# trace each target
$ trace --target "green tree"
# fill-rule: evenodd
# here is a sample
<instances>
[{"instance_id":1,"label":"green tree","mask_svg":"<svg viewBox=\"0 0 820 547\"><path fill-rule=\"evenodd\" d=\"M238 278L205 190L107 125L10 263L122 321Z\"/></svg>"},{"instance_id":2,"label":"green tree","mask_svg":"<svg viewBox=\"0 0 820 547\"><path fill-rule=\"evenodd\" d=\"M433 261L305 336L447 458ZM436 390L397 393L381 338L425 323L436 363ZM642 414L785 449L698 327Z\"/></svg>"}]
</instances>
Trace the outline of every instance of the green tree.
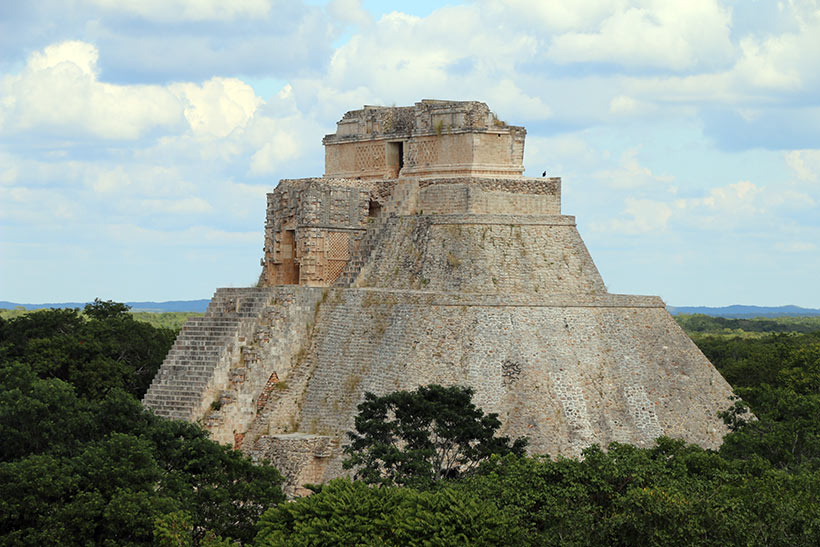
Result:
<instances>
[{"instance_id":1,"label":"green tree","mask_svg":"<svg viewBox=\"0 0 820 547\"><path fill-rule=\"evenodd\" d=\"M785 387L774 388L765 385L755 389L753 395L755 404L752 408L757 418L744 418L748 414L738 414L737 410L745 408L745 403L739 402L722 415L733 431L724 438L724 442L720 449L721 454L729 458L746 460L754 458L763 458L775 467L796 471L803 467L813 470L820 469L820 400L820 394L803 395ZM743 396L752 390L748 388L738 391Z\"/></svg>"},{"instance_id":2,"label":"green tree","mask_svg":"<svg viewBox=\"0 0 820 547\"><path fill-rule=\"evenodd\" d=\"M27 429L30 421L16 418L3 424L3 434L15 443L6 449L6 461L0 463L0 529L7 531L0 544L102 544L133 545L151 543L155 519L171 511L185 511L192 517L191 539L196 545L210 533L249 542L256 534L255 523L264 510L283 501L280 474L268 464L256 465L236 451L208 440L208 433L194 424L162 419L143 409L138 400L123 391L110 392L102 401L79 401L71 388L59 380L41 380L28 371L29 387L17 379L15 391L22 392L21 403L11 409L42 408L47 402L47 415L56 421L42 431ZM34 440L20 440L26 430ZM21 412L4 414L18 416Z\"/></svg>"},{"instance_id":3,"label":"green tree","mask_svg":"<svg viewBox=\"0 0 820 547\"><path fill-rule=\"evenodd\" d=\"M762 457L775 467L795 471L801 468L820 469L820 426L816 418L820 412L820 332L806 334L777 334L755 339L706 337L698 340L698 344L718 369L730 382L742 400L737 401L722 415L732 432L724 438L720 453L730 459L749 460Z\"/></svg>"},{"instance_id":4,"label":"green tree","mask_svg":"<svg viewBox=\"0 0 820 547\"><path fill-rule=\"evenodd\" d=\"M516 520L523 533L522 545L656 545L660 546L723 545L814 545L820 541L820 475L813 473L790 474L773 468L760 458L747 461L726 459L719 454L682 441L660 438L654 448L642 449L629 445L613 443L605 451L596 446L585 449L582 460L562 458L494 458L484 464L477 474L452 485L466 494L493 500L501 512Z\"/></svg>"},{"instance_id":5,"label":"green tree","mask_svg":"<svg viewBox=\"0 0 820 547\"><path fill-rule=\"evenodd\" d=\"M367 545L402 546L425 545L457 546L468 545L517 545L523 539L514 519L508 518L492 501L446 487L435 491L420 491L405 487L372 487L360 482L352 482L346 479L337 479L323 486L317 494L268 510L260 520L256 546L308 546Z\"/></svg>"},{"instance_id":6,"label":"green tree","mask_svg":"<svg viewBox=\"0 0 820 547\"><path fill-rule=\"evenodd\" d=\"M210 531L206 531L197 544L194 540L194 526L192 516L187 511L176 511L162 516L156 519L154 525L154 546L159 547L193 547L197 545L201 547L230 547L238 544L228 539L224 539Z\"/></svg>"},{"instance_id":7,"label":"green tree","mask_svg":"<svg viewBox=\"0 0 820 547\"><path fill-rule=\"evenodd\" d=\"M100 320L104 320L113 318L122 319L127 316L130 306L122 303L114 302L110 300L104 301L96 297L94 302L86 305L84 308L85 315L93 319Z\"/></svg>"},{"instance_id":8,"label":"green tree","mask_svg":"<svg viewBox=\"0 0 820 547\"><path fill-rule=\"evenodd\" d=\"M75 449L78 442L88 439L93 425L93 416L85 403L77 398L72 385L57 379L41 379L26 365L19 363L8 363L0 367L0 449L0 461L11 461L28 455L37 454L59 447L69 451Z\"/></svg>"},{"instance_id":9,"label":"green tree","mask_svg":"<svg viewBox=\"0 0 820 547\"><path fill-rule=\"evenodd\" d=\"M0 322L0 545L143 545L153 543L156 521L169 514L182 511L191 520L186 532L192 545L217 544L220 536L248 542L256 535L255 524L264 510L284 500L279 472L268 464L256 465L238 452L210 441L207 432L194 424L163 419L144 409L136 396L145 390L138 386L141 366L157 368L170 344L166 331L132 321L124 305L95 302L85 319L75 310L50 310Z\"/></svg>"},{"instance_id":10,"label":"green tree","mask_svg":"<svg viewBox=\"0 0 820 547\"><path fill-rule=\"evenodd\" d=\"M398 391L379 398L371 393L365 393L365 401L358 406L359 413L355 419L355 432L348 433L351 442L344 450L349 456L344 463L345 469L356 468L356 476L368 483L387 485L393 484L426 487L444 479L451 479L471 474L482 461L494 454L523 454L527 443L526 439L518 439L511 443L509 438L495 435L501 424L496 414L487 415L471 401L473 392L471 388L431 385L420 387L414 391Z\"/></svg>"},{"instance_id":11,"label":"green tree","mask_svg":"<svg viewBox=\"0 0 820 547\"><path fill-rule=\"evenodd\" d=\"M40 377L46 379L61 379L73 385L81 398L100 399L111 389L123 388L139 399L143 396L174 340L175 332L170 329L155 328L145 323L133 320L126 305L96 300L87 306L83 317L77 309L42 310L0 323L0 363L16 361L27 364Z\"/></svg>"}]
</instances>

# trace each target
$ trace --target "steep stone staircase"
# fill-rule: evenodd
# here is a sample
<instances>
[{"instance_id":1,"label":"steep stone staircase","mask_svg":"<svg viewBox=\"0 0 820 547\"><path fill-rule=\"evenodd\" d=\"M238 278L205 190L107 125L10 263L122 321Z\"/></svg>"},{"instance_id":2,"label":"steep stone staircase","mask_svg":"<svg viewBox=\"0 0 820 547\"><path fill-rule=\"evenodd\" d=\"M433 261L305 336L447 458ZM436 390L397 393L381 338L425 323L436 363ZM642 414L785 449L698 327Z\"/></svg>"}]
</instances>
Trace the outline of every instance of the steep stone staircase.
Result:
<instances>
[{"instance_id":1,"label":"steep stone staircase","mask_svg":"<svg viewBox=\"0 0 820 547\"><path fill-rule=\"evenodd\" d=\"M244 331L251 327L254 319L268 303L272 293L268 288L231 288L216 290L204 316L191 318L185 324L143 399L143 404L158 415L174 419L193 420L203 405L203 397L212 381L217 365L232 353L240 338L247 335Z\"/></svg>"},{"instance_id":2,"label":"steep stone staircase","mask_svg":"<svg viewBox=\"0 0 820 547\"><path fill-rule=\"evenodd\" d=\"M367 261L374 247L384 233L384 228L388 221L400 215L405 215L409 213L408 205L411 201L411 195L419 190L416 182L401 186L397 186L384 208L382 214L376 218L367 228L365 235L361 241L357 254L350 259L334 284L335 287L344 288L352 287L362 268Z\"/></svg>"}]
</instances>

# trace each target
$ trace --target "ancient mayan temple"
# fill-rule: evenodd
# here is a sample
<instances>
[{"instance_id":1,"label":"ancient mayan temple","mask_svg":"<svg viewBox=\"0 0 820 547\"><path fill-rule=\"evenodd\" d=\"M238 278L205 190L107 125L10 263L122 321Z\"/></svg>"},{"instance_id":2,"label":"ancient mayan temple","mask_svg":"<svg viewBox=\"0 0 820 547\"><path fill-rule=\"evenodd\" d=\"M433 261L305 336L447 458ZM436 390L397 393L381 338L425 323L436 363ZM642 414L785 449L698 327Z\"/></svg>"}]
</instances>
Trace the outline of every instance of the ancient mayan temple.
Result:
<instances>
[{"instance_id":1,"label":"ancient mayan temple","mask_svg":"<svg viewBox=\"0 0 820 547\"><path fill-rule=\"evenodd\" d=\"M673 320L659 297L609 294L576 228L575 218L561 213L560 178L523 178L524 128L505 124L481 102L423 101L408 107L367 107L344 114L334 134L325 136L325 176L283 181L268 196L262 273L257 288L217 290L204 317L188 320L143 401L159 415L202 423L219 442L230 443L257 458L270 458L288 478L292 494L301 484L320 482L341 474L341 447L365 391L381 394L431 383L473 386L477 404L501 417L504 435L530 437L530 452L574 456L591 443L627 442L646 447L662 434L717 448L726 430L716 414L727 406L732 389Z\"/></svg>"}]
</instances>

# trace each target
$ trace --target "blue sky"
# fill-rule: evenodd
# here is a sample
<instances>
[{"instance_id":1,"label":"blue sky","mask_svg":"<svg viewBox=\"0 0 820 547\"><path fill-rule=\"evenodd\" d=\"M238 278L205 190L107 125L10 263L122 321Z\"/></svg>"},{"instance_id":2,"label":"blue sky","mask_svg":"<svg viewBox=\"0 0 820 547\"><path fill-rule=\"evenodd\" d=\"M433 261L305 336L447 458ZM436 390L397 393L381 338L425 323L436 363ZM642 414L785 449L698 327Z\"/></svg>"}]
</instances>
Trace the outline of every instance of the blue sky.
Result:
<instances>
[{"instance_id":1,"label":"blue sky","mask_svg":"<svg viewBox=\"0 0 820 547\"><path fill-rule=\"evenodd\" d=\"M262 253L265 195L282 178L317 176L323 172L322 138L345 112L365 104L408 105L423 98L485 101L504 121L529 128L524 164L529 175L563 176L564 212L573 216L611 292L660 295L670 305L789 304L820 308L820 47L820 6L817 1L596 0L565 2L478 0L471 2L421 2L252 0L44 0L0 3L0 299L20 302L193 299L210 297L216 287L254 284Z\"/></svg>"}]
</instances>

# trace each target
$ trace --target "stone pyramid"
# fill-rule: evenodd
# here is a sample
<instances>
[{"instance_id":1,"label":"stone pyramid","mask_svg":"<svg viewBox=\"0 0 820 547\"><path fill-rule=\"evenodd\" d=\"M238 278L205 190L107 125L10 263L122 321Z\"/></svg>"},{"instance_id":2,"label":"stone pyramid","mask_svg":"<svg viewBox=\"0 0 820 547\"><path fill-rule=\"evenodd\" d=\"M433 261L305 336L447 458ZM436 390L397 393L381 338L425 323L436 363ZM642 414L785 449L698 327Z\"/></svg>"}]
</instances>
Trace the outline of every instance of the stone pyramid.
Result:
<instances>
[{"instance_id":1,"label":"stone pyramid","mask_svg":"<svg viewBox=\"0 0 820 547\"><path fill-rule=\"evenodd\" d=\"M646 447L662 434L715 449L727 430L716 414L728 406L732 389L673 320L659 297L609 294L570 216L561 214L561 179L522 177L525 128L504 124L483 103L424 100L409 107L367 107L344 114L335 134L325 136L326 171L323 177L282 181L268 197L263 268L257 288L217 290L204 317L187 322L144 398L144 404L162 416L201 422L218 441L229 443L259 459L271 459L288 479L290 493L300 493L300 484L321 482L342 474L342 447L365 391L381 394L433 383L472 386L477 405L500 416L503 435L529 437L531 453L576 456L589 444L617 441Z\"/></svg>"}]
</instances>

